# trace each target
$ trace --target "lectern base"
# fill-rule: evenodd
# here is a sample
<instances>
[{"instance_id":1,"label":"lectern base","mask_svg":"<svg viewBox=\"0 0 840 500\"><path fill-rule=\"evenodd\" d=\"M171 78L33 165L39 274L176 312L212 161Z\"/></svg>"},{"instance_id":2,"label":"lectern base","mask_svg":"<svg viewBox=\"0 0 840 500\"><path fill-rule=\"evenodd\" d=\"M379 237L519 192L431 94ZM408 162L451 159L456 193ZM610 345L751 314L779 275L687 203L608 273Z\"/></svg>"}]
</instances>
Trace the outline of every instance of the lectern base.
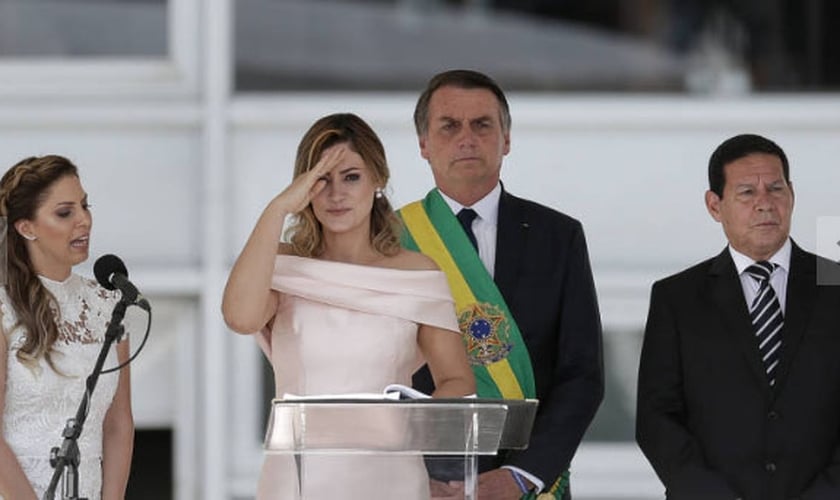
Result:
<instances>
[{"instance_id":1,"label":"lectern base","mask_svg":"<svg viewBox=\"0 0 840 500\"><path fill-rule=\"evenodd\" d=\"M415 500L430 500L429 479L421 456L412 455L310 455L298 456L266 454L258 488L257 500L368 500L380 498Z\"/></svg>"}]
</instances>

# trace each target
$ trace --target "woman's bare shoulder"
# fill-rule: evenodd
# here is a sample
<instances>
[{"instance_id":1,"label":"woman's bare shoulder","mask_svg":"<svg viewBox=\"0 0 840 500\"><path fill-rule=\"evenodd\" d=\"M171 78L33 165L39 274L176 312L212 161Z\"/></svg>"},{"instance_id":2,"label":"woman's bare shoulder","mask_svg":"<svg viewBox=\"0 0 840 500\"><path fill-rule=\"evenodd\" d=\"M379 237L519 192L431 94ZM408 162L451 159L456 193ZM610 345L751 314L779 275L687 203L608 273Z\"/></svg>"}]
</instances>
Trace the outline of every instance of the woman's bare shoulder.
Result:
<instances>
[{"instance_id":1,"label":"woman's bare shoulder","mask_svg":"<svg viewBox=\"0 0 840 500\"><path fill-rule=\"evenodd\" d=\"M393 257L390 258L391 267L406 270L439 270L439 266L429 257L421 253L405 249L401 249L399 253Z\"/></svg>"}]
</instances>

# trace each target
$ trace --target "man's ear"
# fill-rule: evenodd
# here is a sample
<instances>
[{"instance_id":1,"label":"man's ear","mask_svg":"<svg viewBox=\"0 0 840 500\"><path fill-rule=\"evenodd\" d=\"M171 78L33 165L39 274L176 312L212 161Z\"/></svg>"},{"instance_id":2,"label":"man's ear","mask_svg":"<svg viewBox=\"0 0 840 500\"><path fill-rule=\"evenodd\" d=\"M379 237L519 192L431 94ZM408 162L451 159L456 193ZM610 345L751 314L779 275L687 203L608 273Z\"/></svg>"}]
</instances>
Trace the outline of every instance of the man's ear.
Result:
<instances>
[{"instance_id":1,"label":"man's ear","mask_svg":"<svg viewBox=\"0 0 840 500\"><path fill-rule=\"evenodd\" d=\"M720 205L721 201L719 196L711 190L707 190L705 193L705 202L707 210L712 217L713 217L715 221L720 222L721 220L720 209Z\"/></svg>"},{"instance_id":2,"label":"man's ear","mask_svg":"<svg viewBox=\"0 0 840 500\"><path fill-rule=\"evenodd\" d=\"M427 132L418 136L419 147L420 149L421 157L428 161L429 159L429 155L426 147L427 139Z\"/></svg>"}]
</instances>

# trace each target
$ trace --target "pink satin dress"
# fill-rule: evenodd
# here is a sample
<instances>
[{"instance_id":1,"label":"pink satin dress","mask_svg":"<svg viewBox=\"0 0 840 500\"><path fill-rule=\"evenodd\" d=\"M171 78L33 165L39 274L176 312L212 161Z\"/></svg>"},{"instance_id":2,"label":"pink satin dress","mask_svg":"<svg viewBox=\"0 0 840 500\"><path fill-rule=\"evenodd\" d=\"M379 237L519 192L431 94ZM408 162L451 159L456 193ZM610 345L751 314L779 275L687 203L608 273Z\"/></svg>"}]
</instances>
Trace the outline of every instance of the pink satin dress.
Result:
<instances>
[{"instance_id":1,"label":"pink satin dress","mask_svg":"<svg viewBox=\"0 0 840 500\"><path fill-rule=\"evenodd\" d=\"M417 339L419 325L426 324L458 333L458 325L451 293L444 273L436 270L400 270L357 265L290 256L277 256L271 287L281 293L278 310L270 329L258 334L258 342L274 368L276 397L281 398L284 394L307 395L357 393L380 393L390 383L410 384L412 374L424 363ZM390 498L408 500L429 498L428 479L421 456L305 456L303 487L304 500L367 499ZM294 458L288 455L266 454L258 486L257 500L295 500L300 498Z\"/></svg>"}]
</instances>

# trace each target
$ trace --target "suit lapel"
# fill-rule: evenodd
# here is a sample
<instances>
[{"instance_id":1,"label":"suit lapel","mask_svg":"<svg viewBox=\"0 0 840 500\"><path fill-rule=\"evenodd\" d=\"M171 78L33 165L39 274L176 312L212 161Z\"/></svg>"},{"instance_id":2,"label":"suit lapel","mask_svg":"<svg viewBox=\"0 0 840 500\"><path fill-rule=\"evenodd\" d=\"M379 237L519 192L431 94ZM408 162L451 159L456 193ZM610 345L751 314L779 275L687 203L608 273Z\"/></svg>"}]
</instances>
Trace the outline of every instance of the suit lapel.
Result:
<instances>
[{"instance_id":1,"label":"suit lapel","mask_svg":"<svg viewBox=\"0 0 840 500\"><path fill-rule=\"evenodd\" d=\"M817 293L816 280L816 260L810 256L794 243L792 246L791 259L787 285L784 326L782 332L783 337L782 350L776 387L777 392L781 389L786 379L806 328L811 317Z\"/></svg>"},{"instance_id":2,"label":"suit lapel","mask_svg":"<svg viewBox=\"0 0 840 500\"><path fill-rule=\"evenodd\" d=\"M761 360L756 340L743 292L742 286L733 261L727 248L713 260L710 270L710 295L727 328L734 338L756 380L765 392L768 398L773 397L767 378L766 372Z\"/></svg>"},{"instance_id":3,"label":"suit lapel","mask_svg":"<svg viewBox=\"0 0 840 500\"><path fill-rule=\"evenodd\" d=\"M503 296L508 297L513 293L518 279L520 267L527 249L530 223L524 219L524 214L516 198L509 194L503 189L499 202L494 279Z\"/></svg>"}]
</instances>

